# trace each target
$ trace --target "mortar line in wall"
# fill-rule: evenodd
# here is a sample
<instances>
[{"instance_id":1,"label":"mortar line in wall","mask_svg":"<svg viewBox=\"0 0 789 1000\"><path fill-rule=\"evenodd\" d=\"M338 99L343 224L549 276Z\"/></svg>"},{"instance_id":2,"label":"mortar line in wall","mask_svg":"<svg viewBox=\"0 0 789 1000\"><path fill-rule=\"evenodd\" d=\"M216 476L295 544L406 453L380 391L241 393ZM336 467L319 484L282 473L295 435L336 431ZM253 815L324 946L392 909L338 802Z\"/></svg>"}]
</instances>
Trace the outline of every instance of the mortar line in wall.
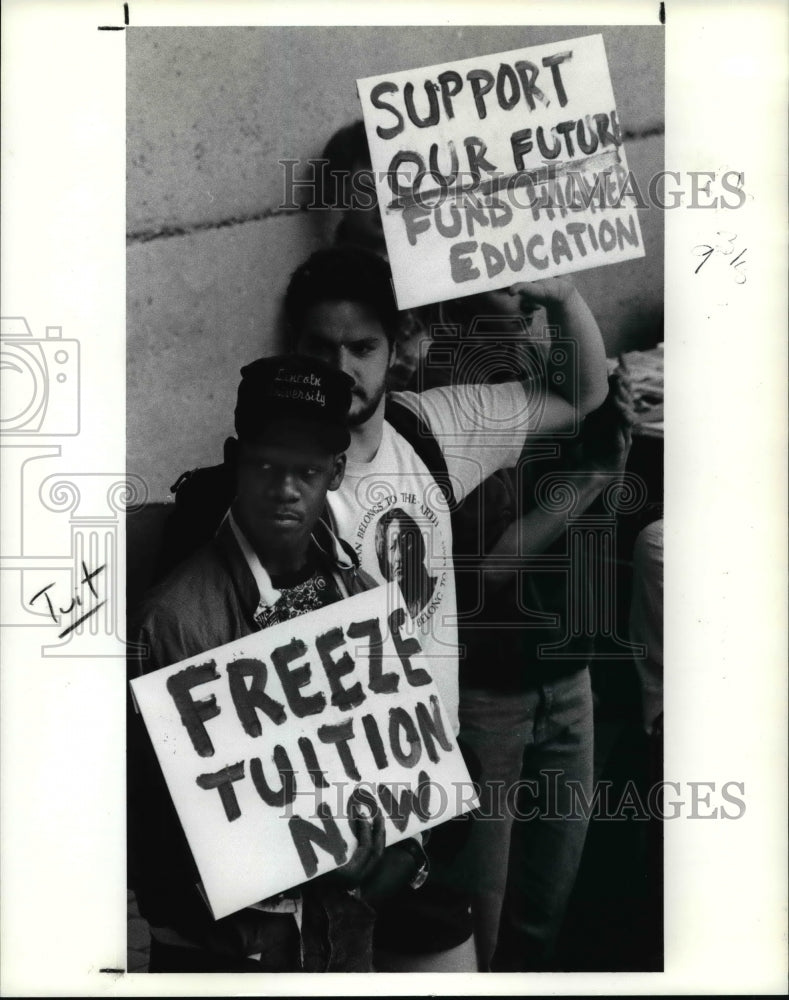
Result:
<instances>
[{"instance_id":1,"label":"mortar line in wall","mask_svg":"<svg viewBox=\"0 0 789 1000\"><path fill-rule=\"evenodd\" d=\"M127 244L142 243L164 238L188 236L197 233L256 222L284 215L294 215L307 210L306 205L295 208L272 207L247 215L184 225L171 225L128 232L126 238ZM658 124L639 130L622 130L622 141L638 140L663 135L665 130L663 124Z\"/></svg>"},{"instance_id":2,"label":"mortar line in wall","mask_svg":"<svg viewBox=\"0 0 789 1000\"><path fill-rule=\"evenodd\" d=\"M621 137L623 141L638 140L657 136L664 135L665 131L664 123L660 123L651 125L638 130L632 129L621 129Z\"/></svg>"},{"instance_id":3,"label":"mortar line in wall","mask_svg":"<svg viewBox=\"0 0 789 1000\"><path fill-rule=\"evenodd\" d=\"M159 228L152 228L133 231L126 234L126 244L150 242L156 239L187 236L200 232L232 227L252 222L263 221L270 218L285 215L294 215L306 210L306 206L295 208L283 208L277 207L264 209L258 212L247 215L187 224L183 225L165 225Z\"/></svg>"}]
</instances>

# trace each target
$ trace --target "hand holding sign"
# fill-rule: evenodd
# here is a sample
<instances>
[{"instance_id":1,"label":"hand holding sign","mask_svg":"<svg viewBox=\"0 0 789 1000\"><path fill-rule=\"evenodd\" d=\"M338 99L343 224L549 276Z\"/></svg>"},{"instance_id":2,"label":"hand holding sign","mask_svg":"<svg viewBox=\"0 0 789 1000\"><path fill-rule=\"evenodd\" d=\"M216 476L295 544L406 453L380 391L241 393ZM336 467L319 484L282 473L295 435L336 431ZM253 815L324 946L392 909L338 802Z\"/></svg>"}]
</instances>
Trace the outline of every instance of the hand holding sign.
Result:
<instances>
[{"instance_id":1,"label":"hand holding sign","mask_svg":"<svg viewBox=\"0 0 789 1000\"><path fill-rule=\"evenodd\" d=\"M351 857L345 864L324 876L324 879L345 888L354 889L370 877L378 865L385 849L385 826L383 816L379 810L372 813L364 803L357 803L350 809L349 820L351 831L356 838L357 844Z\"/></svg>"},{"instance_id":2,"label":"hand holding sign","mask_svg":"<svg viewBox=\"0 0 789 1000\"><path fill-rule=\"evenodd\" d=\"M545 306L564 302L573 293L574 289L572 282L564 278L550 278L527 282L520 282L513 285L509 288L509 294L520 298L521 307L527 310L536 306Z\"/></svg>"},{"instance_id":3,"label":"hand holding sign","mask_svg":"<svg viewBox=\"0 0 789 1000\"><path fill-rule=\"evenodd\" d=\"M384 848L475 807L474 791L417 639L406 632L407 617L399 587L378 588L132 680L132 687L216 919L337 868L334 878L349 887L363 883L374 871Z\"/></svg>"}]
</instances>

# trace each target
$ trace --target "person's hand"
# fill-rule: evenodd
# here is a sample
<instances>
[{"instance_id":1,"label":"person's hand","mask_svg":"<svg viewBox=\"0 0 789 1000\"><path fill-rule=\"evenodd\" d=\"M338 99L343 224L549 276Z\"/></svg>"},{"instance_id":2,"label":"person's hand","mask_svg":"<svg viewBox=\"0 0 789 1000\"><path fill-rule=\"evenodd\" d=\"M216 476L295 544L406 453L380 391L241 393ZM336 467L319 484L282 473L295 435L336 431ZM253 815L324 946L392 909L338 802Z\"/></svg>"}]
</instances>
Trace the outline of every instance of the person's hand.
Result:
<instances>
[{"instance_id":1,"label":"person's hand","mask_svg":"<svg viewBox=\"0 0 789 1000\"><path fill-rule=\"evenodd\" d=\"M609 393L611 404L615 409L623 423L630 428L636 423L636 413L631 376L620 366L609 376Z\"/></svg>"},{"instance_id":2,"label":"person's hand","mask_svg":"<svg viewBox=\"0 0 789 1000\"><path fill-rule=\"evenodd\" d=\"M508 290L508 294L513 297L519 299L522 310L526 311L535 309L542 306L548 306L564 302L575 291L574 286L569 279L562 277L515 283Z\"/></svg>"},{"instance_id":3,"label":"person's hand","mask_svg":"<svg viewBox=\"0 0 789 1000\"><path fill-rule=\"evenodd\" d=\"M416 866L413 856L398 844L393 844L385 850L380 861L362 885L361 890L364 900L374 906L384 902L410 883L416 873Z\"/></svg>"},{"instance_id":4,"label":"person's hand","mask_svg":"<svg viewBox=\"0 0 789 1000\"><path fill-rule=\"evenodd\" d=\"M613 409L618 419L614 426L614 435L613 460L617 471L624 471L632 444L632 429L636 421L636 417L631 379L623 369L617 368L609 378L609 404Z\"/></svg>"},{"instance_id":5,"label":"person's hand","mask_svg":"<svg viewBox=\"0 0 789 1000\"><path fill-rule=\"evenodd\" d=\"M385 843L384 817L379 809L372 818L363 808L352 808L349 817L351 829L357 840L357 845L348 861L340 867L322 877L325 883L347 889L353 889L370 876L378 864L384 851Z\"/></svg>"},{"instance_id":6,"label":"person's hand","mask_svg":"<svg viewBox=\"0 0 789 1000\"><path fill-rule=\"evenodd\" d=\"M632 428L635 421L635 412L630 381L626 373L619 367L609 378L609 395L601 407L587 417L583 427L581 455L577 463L585 472L604 474L618 473L624 470L632 443Z\"/></svg>"}]
</instances>

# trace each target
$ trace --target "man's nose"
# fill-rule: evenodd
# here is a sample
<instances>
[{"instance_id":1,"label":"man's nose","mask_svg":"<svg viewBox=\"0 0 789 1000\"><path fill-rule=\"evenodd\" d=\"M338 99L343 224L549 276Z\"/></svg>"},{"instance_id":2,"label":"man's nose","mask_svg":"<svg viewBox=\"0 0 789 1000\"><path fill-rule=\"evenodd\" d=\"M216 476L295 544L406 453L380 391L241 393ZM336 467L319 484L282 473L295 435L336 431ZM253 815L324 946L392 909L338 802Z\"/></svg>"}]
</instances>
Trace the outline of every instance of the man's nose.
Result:
<instances>
[{"instance_id":1,"label":"man's nose","mask_svg":"<svg viewBox=\"0 0 789 1000\"><path fill-rule=\"evenodd\" d=\"M354 370L354 357L348 349L343 347L338 352L336 363L336 367L344 373L350 376L355 381Z\"/></svg>"},{"instance_id":2,"label":"man's nose","mask_svg":"<svg viewBox=\"0 0 789 1000\"><path fill-rule=\"evenodd\" d=\"M295 502L301 497L295 475L289 472L283 472L275 478L271 485L271 492L278 500L288 502Z\"/></svg>"}]
</instances>

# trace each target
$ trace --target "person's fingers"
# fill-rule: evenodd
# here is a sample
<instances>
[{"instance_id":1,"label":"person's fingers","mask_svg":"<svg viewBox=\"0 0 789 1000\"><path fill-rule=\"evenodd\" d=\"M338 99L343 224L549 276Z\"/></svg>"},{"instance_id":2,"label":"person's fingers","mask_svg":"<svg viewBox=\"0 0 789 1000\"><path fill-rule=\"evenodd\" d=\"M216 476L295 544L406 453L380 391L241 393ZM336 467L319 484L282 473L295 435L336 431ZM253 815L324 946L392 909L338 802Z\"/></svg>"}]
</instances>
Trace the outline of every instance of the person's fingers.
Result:
<instances>
[{"instance_id":1,"label":"person's fingers","mask_svg":"<svg viewBox=\"0 0 789 1000\"><path fill-rule=\"evenodd\" d=\"M369 811L366 819L363 814L355 805L349 812L349 824L352 832L356 839L356 845L350 857L342 867L348 876L357 874L364 864L369 852L372 838Z\"/></svg>"},{"instance_id":2,"label":"person's fingers","mask_svg":"<svg viewBox=\"0 0 789 1000\"><path fill-rule=\"evenodd\" d=\"M360 836L362 823L360 817L358 817L354 807L349 810L348 818L350 829L358 844L359 836Z\"/></svg>"},{"instance_id":3,"label":"person's fingers","mask_svg":"<svg viewBox=\"0 0 789 1000\"><path fill-rule=\"evenodd\" d=\"M378 811L373 819L372 840L372 844L374 852L377 858L382 854L385 847L385 822L382 812Z\"/></svg>"},{"instance_id":4,"label":"person's fingers","mask_svg":"<svg viewBox=\"0 0 789 1000\"><path fill-rule=\"evenodd\" d=\"M624 382L618 383L617 393L628 400L634 400L634 393L631 384Z\"/></svg>"},{"instance_id":5,"label":"person's fingers","mask_svg":"<svg viewBox=\"0 0 789 1000\"><path fill-rule=\"evenodd\" d=\"M618 377L616 373L612 376L610 385L611 389L611 393L614 399L620 399L632 402L634 398L632 384L629 379Z\"/></svg>"},{"instance_id":6,"label":"person's fingers","mask_svg":"<svg viewBox=\"0 0 789 1000\"><path fill-rule=\"evenodd\" d=\"M626 391L616 388L612 395L612 402L618 413L624 418L632 422L635 417L635 410L632 395Z\"/></svg>"},{"instance_id":7,"label":"person's fingers","mask_svg":"<svg viewBox=\"0 0 789 1000\"><path fill-rule=\"evenodd\" d=\"M622 452L623 462L626 460L631 449L633 436L632 432L632 428L628 426L623 432L623 447Z\"/></svg>"},{"instance_id":8,"label":"person's fingers","mask_svg":"<svg viewBox=\"0 0 789 1000\"><path fill-rule=\"evenodd\" d=\"M365 853L369 850L372 839L370 812L368 807L364 806L356 805L353 811L353 824L352 828L357 840L357 847L355 853Z\"/></svg>"},{"instance_id":9,"label":"person's fingers","mask_svg":"<svg viewBox=\"0 0 789 1000\"><path fill-rule=\"evenodd\" d=\"M383 816L379 809L373 817L371 827L371 838L367 856L364 863L361 878L363 880L371 875L379 862L385 848L385 825Z\"/></svg>"},{"instance_id":10,"label":"person's fingers","mask_svg":"<svg viewBox=\"0 0 789 1000\"><path fill-rule=\"evenodd\" d=\"M543 282L537 281L535 282L521 282L513 284L508 290L510 295L520 297L522 305L528 304L538 307L544 302L546 294L546 290Z\"/></svg>"},{"instance_id":11,"label":"person's fingers","mask_svg":"<svg viewBox=\"0 0 789 1000\"><path fill-rule=\"evenodd\" d=\"M629 381L616 377L612 377L612 392L614 396L632 399L633 395L632 385Z\"/></svg>"},{"instance_id":12,"label":"person's fingers","mask_svg":"<svg viewBox=\"0 0 789 1000\"><path fill-rule=\"evenodd\" d=\"M614 414L616 425L623 423L629 424L635 422L635 414L632 408L624 405L616 405L614 408Z\"/></svg>"}]
</instances>

